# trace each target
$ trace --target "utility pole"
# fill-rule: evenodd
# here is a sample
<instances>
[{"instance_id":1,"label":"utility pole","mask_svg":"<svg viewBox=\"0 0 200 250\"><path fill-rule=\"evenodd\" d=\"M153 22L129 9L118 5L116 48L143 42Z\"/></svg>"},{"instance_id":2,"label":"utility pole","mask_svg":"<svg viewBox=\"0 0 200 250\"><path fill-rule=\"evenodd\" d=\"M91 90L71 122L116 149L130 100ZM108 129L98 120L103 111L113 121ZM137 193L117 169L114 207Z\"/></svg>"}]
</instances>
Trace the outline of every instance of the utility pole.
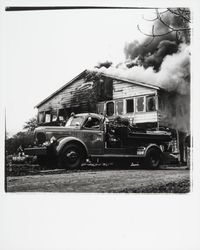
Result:
<instances>
[{"instance_id":1,"label":"utility pole","mask_svg":"<svg viewBox=\"0 0 200 250\"><path fill-rule=\"evenodd\" d=\"M7 191L7 183L6 168L6 147L5 146L7 134L6 125L6 107L5 109L5 132L4 147L4 181L5 179L4 184L4 188L6 193Z\"/></svg>"}]
</instances>

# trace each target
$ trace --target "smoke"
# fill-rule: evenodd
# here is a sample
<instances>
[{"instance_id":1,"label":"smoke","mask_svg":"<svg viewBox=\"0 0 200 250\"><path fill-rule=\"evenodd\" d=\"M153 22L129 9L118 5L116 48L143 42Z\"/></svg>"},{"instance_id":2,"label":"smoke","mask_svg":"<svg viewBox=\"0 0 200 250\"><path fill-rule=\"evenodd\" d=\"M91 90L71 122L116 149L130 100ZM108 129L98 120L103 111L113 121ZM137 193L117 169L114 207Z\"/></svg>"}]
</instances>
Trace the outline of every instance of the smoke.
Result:
<instances>
[{"instance_id":1,"label":"smoke","mask_svg":"<svg viewBox=\"0 0 200 250\"><path fill-rule=\"evenodd\" d=\"M162 98L165 104L165 106L161 114L160 115L162 119L162 123L166 124L166 126L173 128L186 133L189 134L190 132L190 95L181 95L175 92L170 92L170 95L164 96Z\"/></svg>"},{"instance_id":2,"label":"smoke","mask_svg":"<svg viewBox=\"0 0 200 250\"><path fill-rule=\"evenodd\" d=\"M157 13L157 18L152 25L154 28L152 32L149 33L153 36L144 36L146 37L141 43L137 40L130 42L125 44L124 51L126 59L130 61L137 59L136 62L137 65L142 65L146 68L152 66L154 70L158 71L166 55L170 55L177 52L179 44L184 43L189 43L190 35L188 30L182 30L182 28L188 28L188 24L180 15L178 16L169 12L162 14ZM171 28L178 29L180 30L177 32L172 32ZM153 37L154 34L157 37L153 38ZM184 11L189 11L188 9ZM161 21L158 19L161 18ZM132 65L135 66L135 64Z\"/></svg>"},{"instance_id":3,"label":"smoke","mask_svg":"<svg viewBox=\"0 0 200 250\"><path fill-rule=\"evenodd\" d=\"M176 92L182 95L186 95L190 90L190 53L189 46L185 44L180 44L177 50L177 53L173 53L172 55L167 55L163 60L159 71L157 73L152 66L146 68L142 65L138 65L130 68L124 63L119 64L117 67L113 66L107 68L103 67L99 69L95 69L96 72L103 73L107 74L112 76L119 77L151 84L156 85L168 91L172 92Z\"/></svg>"},{"instance_id":4,"label":"smoke","mask_svg":"<svg viewBox=\"0 0 200 250\"><path fill-rule=\"evenodd\" d=\"M190 129L190 56L189 37L188 33L184 31L181 35L180 39L178 40L175 32L168 33L167 35L157 37L154 39L147 37L141 42L135 41L125 44L124 50L126 61L115 66L112 63L108 68L108 63L99 67L94 69L93 70L99 73L103 73L111 76L133 80L158 86L166 90L169 93L163 98L166 105L162 115L162 120L164 120L167 126L184 131L189 133ZM185 23L183 19L171 13L168 13L161 18L168 26L163 24L158 20L155 21L155 34L163 34L169 32L169 26L178 27L186 27L189 23Z\"/></svg>"}]
</instances>

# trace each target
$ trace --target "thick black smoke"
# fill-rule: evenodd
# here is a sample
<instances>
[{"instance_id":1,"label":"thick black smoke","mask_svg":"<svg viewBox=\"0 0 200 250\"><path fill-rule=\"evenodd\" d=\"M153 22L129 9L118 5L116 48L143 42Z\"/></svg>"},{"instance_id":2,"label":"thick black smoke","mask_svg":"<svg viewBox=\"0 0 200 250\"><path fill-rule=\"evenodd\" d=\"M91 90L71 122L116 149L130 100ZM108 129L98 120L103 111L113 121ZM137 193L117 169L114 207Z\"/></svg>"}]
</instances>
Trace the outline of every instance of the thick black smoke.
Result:
<instances>
[{"instance_id":1,"label":"thick black smoke","mask_svg":"<svg viewBox=\"0 0 200 250\"><path fill-rule=\"evenodd\" d=\"M188 22L180 16L174 14L170 12L167 12L161 15L157 14L161 18L161 22L158 18L153 24L154 26L154 31L151 35L160 35L153 38L148 36L144 40L143 42L138 42L136 39L132 42L125 44L124 51L126 58L129 62L127 65L128 68L130 68L137 65L145 68L152 67L156 71L158 71L166 55L170 55L178 51L178 46L182 43L189 43L189 35L187 30L181 30L184 28L188 28L189 22ZM171 32L170 26L177 30L178 29L180 30Z\"/></svg>"},{"instance_id":2,"label":"thick black smoke","mask_svg":"<svg viewBox=\"0 0 200 250\"><path fill-rule=\"evenodd\" d=\"M165 89L168 94L166 98L170 96L170 100L166 99L164 103L167 103L164 113L164 119L167 126L175 128L185 132L189 133L190 129L190 46L189 48L190 39L189 22L187 19L181 18L181 13L179 9L174 9L175 13L165 12L162 16L162 20L166 25L157 19L153 24L155 28L154 30L154 34L159 34L160 36L154 38L146 36L143 42L134 41L126 44L124 50L126 58L126 61L117 65L110 65L112 64L107 62L98 65L94 70L98 73L104 73L109 75L142 82L153 84ZM175 31L170 32L170 27L174 27ZM172 112L176 109L176 113ZM176 15L177 12L180 15ZM167 35L161 35L167 33Z\"/></svg>"}]
</instances>

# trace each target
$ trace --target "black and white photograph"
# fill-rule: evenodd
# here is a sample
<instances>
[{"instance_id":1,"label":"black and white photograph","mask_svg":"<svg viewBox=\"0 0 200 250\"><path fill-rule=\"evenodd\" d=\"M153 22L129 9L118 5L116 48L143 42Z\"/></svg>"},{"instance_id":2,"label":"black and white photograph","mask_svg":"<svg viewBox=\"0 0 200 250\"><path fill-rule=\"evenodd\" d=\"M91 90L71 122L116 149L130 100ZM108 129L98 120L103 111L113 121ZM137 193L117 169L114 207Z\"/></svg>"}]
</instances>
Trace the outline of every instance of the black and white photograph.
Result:
<instances>
[{"instance_id":1,"label":"black and white photograph","mask_svg":"<svg viewBox=\"0 0 200 250\"><path fill-rule=\"evenodd\" d=\"M195 26L198 16L195 7L199 4L194 0L191 4L178 1L164 5L160 0L151 4L126 1L107 2L55 1L20 1L1 2L0 83L2 120L1 175L3 201L8 200L6 204L16 204L12 206L4 205L0 214L10 218L7 225L4 221L5 233L2 243L3 249L144 249L188 249L197 250L200 244L197 240L199 217L190 216L185 211L197 213L200 203L195 194L199 187L196 172L195 146L197 142L195 135L195 120L199 111L197 105L198 62L197 35ZM17 213L23 218L22 225L28 225L26 244L21 241L17 234L12 242L6 243L10 231L12 237L20 221ZM64 228L68 222L71 229L67 228L69 241L63 246ZM96 241L101 233L107 240L107 246L103 240L97 248ZM41 235L43 228L47 229L45 237L49 234L47 247ZM41 227L35 234L37 240L27 248L27 242L34 242L32 232L41 225ZM165 244L160 243L169 232L171 240ZM135 222L135 241L132 245L132 226ZM96 220L100 225L96 234L92 230ZM141 236L143 229L147 238L146 242ZM55 227L59 227L59 231L54 238ZM80 242L76 241L76 229L80 238ZM86 231L92 232L95 236L90 238ZM159 241L153 234L159 231ZM108 228L102 221L110 221ZM59 222L64 213L63 223ZM191 236L189 225L194 233ZM33 221L37 214L39 219ZM165 232L163 236L159 228ZM109 229L112 233L109 239ZM119 231L117 225L119 219Z\"/></svg>"},{"instance_id":2,"label":"black and white photograph","mask_svg":"<svg viewBox=\"0 0 200 250\"><path fill-rule=\"evenodd\" d=\"M191 135L190 124L190 88L191 84L190 69L191 12L189 8L108 8L94 8L82 9L81 6L74 9L66 8L43 8L37 7L9 7L5 9L8 21L6 33L6 53L9 60L8 70L13 73L6 76L6 114L5 171L6 179L5 188L7 192L105 192L156 193L187 193L191 191L190 168Z\"/></svg>"}]
</instances>

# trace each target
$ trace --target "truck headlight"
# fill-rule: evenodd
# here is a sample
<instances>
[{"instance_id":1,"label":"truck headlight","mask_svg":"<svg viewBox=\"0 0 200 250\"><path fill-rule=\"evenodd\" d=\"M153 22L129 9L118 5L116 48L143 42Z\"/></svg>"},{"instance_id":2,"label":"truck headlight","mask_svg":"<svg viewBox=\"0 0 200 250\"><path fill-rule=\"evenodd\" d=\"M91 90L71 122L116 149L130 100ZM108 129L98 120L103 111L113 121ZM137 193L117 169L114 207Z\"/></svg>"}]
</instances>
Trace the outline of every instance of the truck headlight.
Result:
<instances>
[{"instance_id":1,"label":"truck headlight","mask_svg":"<svg viewBox=\"0 0 200 250\"><path fill-rule=\"evenodd\" d=\"M51 144L55 142L56 142L56 138L54 136L50 138L50 142Z\"/></svg>"},{"instance_id":2,"label":"truck headlight","mask_svg":"<svg viewBox=\"0 0 200 250\"><path fill-rule=\"evenodd\" d=\"M50 142L48 141L47 141L43 143L42 146L49 146Z\"/></svg>"}]
</instances>

